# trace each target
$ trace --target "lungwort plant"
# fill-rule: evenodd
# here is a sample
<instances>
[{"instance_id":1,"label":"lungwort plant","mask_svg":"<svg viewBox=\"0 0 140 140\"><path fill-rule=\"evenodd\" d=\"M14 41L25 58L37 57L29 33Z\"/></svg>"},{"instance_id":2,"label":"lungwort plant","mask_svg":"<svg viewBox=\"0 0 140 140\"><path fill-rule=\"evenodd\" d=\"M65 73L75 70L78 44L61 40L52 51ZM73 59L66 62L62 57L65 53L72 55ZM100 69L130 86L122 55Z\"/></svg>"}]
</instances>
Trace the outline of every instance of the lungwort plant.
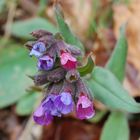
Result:
<instances>
[{"instance_id":1,"label":"lungwort plant","mask_svg":"<svg viewBox=\"0 0 140 140\"><path fill-rule=\"evenodd\" d=\"M120 36L118 40L114 50L105 68L95 66L91 54L86 58L88 63L84 64L82 63L85 52L84 48L82 44L79 40L71 31L68 26L65 22L61 13L58 7L56 7L55 12L58 25L59 29L59 33L54 34L45 30L36 30L31 33L34 38L34 40L26 43L27 48L30 50L29 54L36 57L37 61L37 74L30 77L33 79L36 86L42 86L44 94L44 97L38 108L36 110L33 115L34 121L41 125L49 125L55 116L61 117L63 115L68 114L74 111L77 118L82 119L89 119L96 116L93 98L94 99L98 100L108 107L108 109L112 112L106 122L101 136L101 140L129 140L129 130L126 113L140 113L140 104L136 102L122 86L123 80L125 76L125 68L127 52L127 43L125 35L125 25L120 30Z\"/></svg>"}]
</instances>

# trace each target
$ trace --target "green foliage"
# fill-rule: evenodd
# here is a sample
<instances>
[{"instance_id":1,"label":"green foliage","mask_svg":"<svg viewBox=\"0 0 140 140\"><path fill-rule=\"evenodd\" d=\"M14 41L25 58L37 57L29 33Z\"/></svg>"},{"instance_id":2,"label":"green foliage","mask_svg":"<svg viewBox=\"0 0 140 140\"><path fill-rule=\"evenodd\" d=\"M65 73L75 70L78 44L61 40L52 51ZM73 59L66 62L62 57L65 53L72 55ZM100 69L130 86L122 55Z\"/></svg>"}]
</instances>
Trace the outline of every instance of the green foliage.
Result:
<instances>
[{"instance_id":1,"label":"green foliage","mask_svg":"<svg viewBox=\"0 0 140 140\"><path fill-rule=\"evenodd\" d=\"M80 48L83 53L84 53L85 50L83 45L80 41L72 32L67 24L64 20L61 12L59 8L60 7L56 7L55 12L58 25L60 33L61 33L65 41L70 44L75 45L77 47L79 47L79 50Z\"/></svg>"},{"instance_id":2,"label":"green foliage","mask_svg":"<svg viewBox=\"0 0 140 140\"><path fill-rule=\"evenodd\" d=\"M118 140L129 140L129 127L127 123L127 119L124 113L122 112L113 112L108 119L103 128L103 131L101 136L101 140L115 139ZM122 82L125 76L125 68L127 52L127 43L125 35L125 26L122 26L120 30L120 36L118 40L115 48L110 59L109 60L106 66L116 77L121 82ZM110 134L110 130L112 130L111 132ZM118 129L119 128L121 129ZM123 132L125 133L122 133Z\"/></svg>"},{"instance_id":3,"label":"green foliage","mask_svg":"<svg viewBox=\"0 0 140 140\"><path fill-rule=\"evenodd\" d=\"M96 99L100 101L111 109L126 111L133 113L137 113L140 112L140 105L137 103L135 101L122 86L118 80L109 70L99 67L95 67L92 73L92 78L87 80L88 85L92 91Z\"/></svg>"},{"instance_id":4,"label":"green foliage","mask_svg":"<svg viewBox=\"0 0 140 140\"><path fill-rule=\"evenodd\" d=\"M30 93L28 94L24 97L19 100L17 104L16 109L17 114L22 115L20 116L29 115L31 114L33 110L36 105L36 103L40 96L40 94L36 93Z\"/></svg>"},{"instance_id":5,"label":"green foliage","mask_svg":"<svg viewBox=\"0 0 140 140\"><path fill-rule=\"evenodd\" d=\"M102 110L100 111L96 110L96 115L92 118L88 120L91 121L89 122L96 123L100 122L107 113L107 110Z\"/></svg>"},{"instance_id":6,"label":"green foliage","mask_svg":"<svg viewBox=\"0 0 140 140\"><path fill-rule=\"evenodd\" d=\"M106 66L106 68L107 68L121 81L123 81L125 74L126 56L127 58L127 43L125 33L125 26L122 26L120 30L120 36L118 40L115 48L111 56L111 57L108 62Z\"/></svg>"},{"instance_id":7,"label":"green foliage","mask_svg":"<svg viewBox=\"0 0 140 140\"><path fill-rule=\"evenodd\" d=\"M35 72L35 65L31 59L27 56L28 52L23 48L21 48L19 44L16 44L12 42L10 42L5 46L8 46L2 49L1 48L0 55L1 56L0 63L0 108L6 107L14 103L20 99L28 93L25 91L32 83L32 82L26 75L30 74L34 72Z\"/></svg>"},{"instance_id":8,"label":"green foliage","mask_svg":"<svg viewBox=\"0 0 140 140\"><path fill-rule=\"evenodd\" d=\"M94 65L95 65L93 60L91 56L89 56L87 62L87 64L85 66L81 67L78 68L78 70L81 76L85 76L86 74L90 74L92 71L94 67Z\"/></svg>"},{"instance_id":9,"label":"green foliage","mask_svg":"<svg viewBox=\"0 0 140 140\"><path fill-rule=\"evenodd\" d=\"M38 11L38 15L43 16L44 16L47 4L48 0L39 0L39 6Z\"/></svg>"},{"instance_id":10,"label":"green foliage","mask_svg":"<svg viewBox=\"0 0 140 140\"><path fill-rule=\"evenodd\" d=\"M5 6L6 2L5 0L0 0L0 13L3 11Z\"/></svg>"},{"instance_id":11,"label":"green foliage","mask_svg":"<svg viewBox=\"0 0 140 140\"><path fill-rule=\"evenodd\" d=\"M129 140L129 129L127 119L125 115L123 113L119 112L112 112L105 124L105 128L104 126L101 136L101 140Z\"/></svg>"},{"instance_id":12,"label":"green foliage","mask_svg":"<svg viewBox=\"0 0 140 140\"><path fill-rule=\"evenodd\" d=\"M20 38L23 38L27 39L31 38L30 33L35 30L40 29L48 30L49 31L53 33L56 33L57 31L56 27L50 23L47 19L37 17L35 18L34 18L27 20L23 22L24 21L18 21L13 23L12 27L12 31L11 31L13 35Z\"/></svg>"}]
</instances>

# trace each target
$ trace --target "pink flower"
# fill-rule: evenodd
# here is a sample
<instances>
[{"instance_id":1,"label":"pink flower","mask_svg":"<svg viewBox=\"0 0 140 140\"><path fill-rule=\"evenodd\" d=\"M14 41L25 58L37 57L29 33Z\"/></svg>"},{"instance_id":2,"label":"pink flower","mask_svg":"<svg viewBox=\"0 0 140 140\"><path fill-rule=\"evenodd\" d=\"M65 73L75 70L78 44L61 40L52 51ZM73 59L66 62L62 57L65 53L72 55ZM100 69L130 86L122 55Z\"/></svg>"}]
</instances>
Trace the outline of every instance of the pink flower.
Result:
<instances>
[{"instance_id":1,"label":"pink flower","mask_svg":"<svg viewBox=\"0 0 140 140\"><path fill-rule=\"evenodd\" d=\"M76 106L76 114L78 118L82 120L83 119L87 119L92 118L95 114L95 110L94 110L92 101L90 101L88 97L83 95L81 97L80 95Z\"/></svg>"},{"instance_id":2,"label":"pink flower","mask_svg":"<svg viewBox=\"0 0 140 140\"><path fill-rule=\"evenodd\" d=\"M75 69L76 68L77 62L76 58L71 55L70 53L66 52L62 52L62 54L60 56L61 66L62 64L63 68L68 69L66 70Z\"/></svg>"}]
</instances>

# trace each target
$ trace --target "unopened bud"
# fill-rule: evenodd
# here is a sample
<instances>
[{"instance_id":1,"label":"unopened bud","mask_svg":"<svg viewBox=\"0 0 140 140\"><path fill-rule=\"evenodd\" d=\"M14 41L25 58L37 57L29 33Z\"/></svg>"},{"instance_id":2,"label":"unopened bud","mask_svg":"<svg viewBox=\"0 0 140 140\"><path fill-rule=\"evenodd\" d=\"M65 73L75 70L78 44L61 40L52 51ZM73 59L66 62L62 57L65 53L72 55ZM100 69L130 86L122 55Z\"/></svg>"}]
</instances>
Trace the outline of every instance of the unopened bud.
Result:
<instances>
[{"instance_id":1,"label":"unopened bud","mask_svg":"<svg viewBox=\"0 0 140 140\"><path fill-rule=\"evenodd\" d=\"M63 68L59 67L61 68L58 68L54 70L48 72L48 74L47 78L49 82L55 82L55 83L60 81L60 80L64 79L66 72Z\"/></svg>"},{"instance_id":2,"label":"unopened bud","mask_svg":"<svg viewBox=\"0 0 140 140\"><path fill-rule=\"evenodd\" d=\"M33 31L31 34L33 37L38 38L45 36L52 36L53 34L45 30L40 29L40 30Z\"/></svg>"},{"instance_id":3,"label":"unopened bud","mask_svg":"<svg viewBox=\"0 0 140 140\"><path fill-rule=\"evenodd\" d=\"M75 82L80 78L80 74L79 73L76 69L71 69L73 70L69 70L66 75L66 80L71 83Z\"/></svg>"},{"instance_id":4,"label":"unopened bud","mask_svg":"<svg viewBox=\"0 0 140 140\"><path fill-rule=\"evenodd\" d=\"M35 85L40 86L46 84L48 82L47 77L47 73L43 73L45 74L42 74L34 76L34 81Z\"/></svg>"}]
</instances>

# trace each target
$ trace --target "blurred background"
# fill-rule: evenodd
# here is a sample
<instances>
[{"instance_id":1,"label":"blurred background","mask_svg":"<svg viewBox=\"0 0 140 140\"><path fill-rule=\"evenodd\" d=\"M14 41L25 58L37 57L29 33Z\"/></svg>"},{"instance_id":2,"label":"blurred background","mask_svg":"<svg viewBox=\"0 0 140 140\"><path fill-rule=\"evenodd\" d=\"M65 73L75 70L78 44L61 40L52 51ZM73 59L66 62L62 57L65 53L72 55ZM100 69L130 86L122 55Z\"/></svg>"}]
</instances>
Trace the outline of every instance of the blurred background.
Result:
<instances>
[{"instance_id":1,"label":"blurred background","mask_svg":"<svg viewBox=\"0 0 140 140\"><path fill-rule=\"evenodd\" d=\"M126 76L124 82L124 86L135 99L140 103L140 0L58 0L60 1L52 0L0 0L0 140L99 140L101 135L103 126L109 114L108 110L104 105L97 101L95 101L96 110L99 111L94 119L85 121L78 120L71 115L63 118L56 118L52 124L46 127L42 127L34 124L31 114L41 98L40 87L33 87L33 83L27 75L33 74L37 71L34 58L28 58L28 51L24 46L25 42L32 39L29 33L37 29L45 29L53 33L58 32L57 25L55 18L54 9L53 7L54 3L59 2L63 10L65 19L71 29L80 39L84 45L87 54L92 51L94 53L96 65L103 66L105 65L115 46L119 33L119 29L122 24L127 23L126 27L126 31L128 46L128 51L126 71ZM140 114L130 116L129 120L130 134L130 140L138 140L140 137Z\"/></svg>"}]
</instances>

